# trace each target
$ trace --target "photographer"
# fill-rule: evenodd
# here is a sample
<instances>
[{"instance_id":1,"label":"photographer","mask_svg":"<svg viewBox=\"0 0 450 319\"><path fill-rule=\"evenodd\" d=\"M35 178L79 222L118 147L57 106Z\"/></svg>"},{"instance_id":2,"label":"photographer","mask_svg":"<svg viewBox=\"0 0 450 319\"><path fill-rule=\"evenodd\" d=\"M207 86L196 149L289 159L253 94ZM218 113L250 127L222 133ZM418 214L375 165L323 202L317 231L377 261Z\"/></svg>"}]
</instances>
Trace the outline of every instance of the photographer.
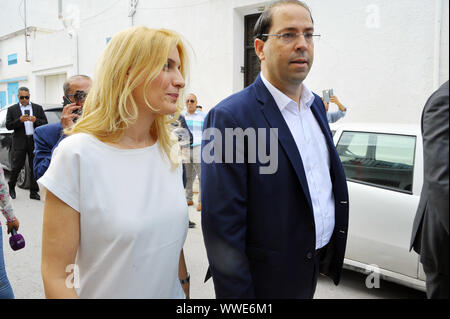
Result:
<instances>
[{"instance_id":1,"label":"photographer","mask_svg":"<svg viewBox=\"0 0 450 319\"><path fill-rule=\"evenodd\" d=\"M81 110L92 83L92 80L87 75L75 75L66 80L63 86L64 91L63 102L64 107L62 113L59 123L54 123L42 126L36 129L34 133L34 140L35 144L33 168L34 176L38 179L45 173L50 164L50 162L53 151L59 143L65 136L63 132L64 129L72 127L81 114Z\"/></svg>"},{"instance_id":2,"label":"photographer","mask_svg":"<svg viewBox=\"0 0 450 319\"><path fill-rule=\"evenodd\" d=\"M9 190L11 198L16 199L15 187L20 172L24 166L27 156L30 169L33 165L33 152L34 148L33 133L38 127L47 123L47 119L42 106L30 101L30 90L26 87L19 87L18 94L19 103L13 105L8 108L6 118L6 129L15 131L12 136L12 144L11 151L12 159L11 163L12 169L9 181ZM38 192L39 188L36 182L36 179L30 171L30 199L40 200Z\"/></svg>"},{"instance_id":3,"label":"photographer","mask_svg":"<svg viewBox=\"0 0 450 319\"><path fill-rule=\"evenodd\" d=\"M329 108L329 104L324 98L322 99L324 104L327 115L327 119L329 123L334 123L345 116L347 111L347 109L339 100L336 95L330 94L329 101L330 102L335 104L338 106L339 110L335 112L328 112Z\"/></svg>"}]
</instances>

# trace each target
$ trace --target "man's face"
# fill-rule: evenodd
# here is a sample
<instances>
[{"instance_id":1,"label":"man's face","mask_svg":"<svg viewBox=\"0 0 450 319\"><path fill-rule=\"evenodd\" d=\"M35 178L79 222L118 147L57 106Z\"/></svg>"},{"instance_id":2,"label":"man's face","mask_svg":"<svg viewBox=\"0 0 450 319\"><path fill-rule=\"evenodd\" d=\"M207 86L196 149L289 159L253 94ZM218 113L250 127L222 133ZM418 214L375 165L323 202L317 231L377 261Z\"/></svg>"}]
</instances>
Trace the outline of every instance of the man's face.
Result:
<instances>
[{"instance_id":1,"label":"man's face","mask_svg":"<svg viewBox=\"0 0 450 319\"><path fill-rule=\"evenodd\" d=\"M28 105L30 100L30 96L29 92L20 90L18 93L18 98L20 102L23 106L27 106Z\"/></svg>"},{"instance_id":2,"label":"man's face","mask_svg":"<svg viewBox=\"0 0 450 319\"><path fill-rule=\"evenodd\" d=\"M186 100L186 104L187 110L189 113L194 113L196 111L197 103L197 99L194 94L189 94Z\"/></svg>"},{"instance_id":3,"label":"man's face","mask_svg":"<svg viewBox=\"0 0 450 319\"><path fill-rule=\"evenodd\" d=\"M290 88L299 86L307 76L313 64L314 52L314 45L312 41L308 42L303 35L296 39L289 41L277 36L269 36L265 43L260 40L262 44L261 50L256 49L258 55L261 61L261 67L265 77L276 87L284 92ZM313 24L309 12L304 8L298 5L292 4L288 4L273 8L272 19L272 25L268 33L271 34L280 34L288 32L296 33L313 32Z\"/></svg>"},{"instance_id":4,"label":"man's face","mask_svg":"<svg viewBox=\"0 0 450 319\"><path fill-rule=\"evenodd\" d=\"M71 82L69 89L68 96L67 96L72 103L77 103L77 105L79 105L83 106L86 99L76 100L74 94L78 91L83 91L87 95L89 92L92 82L90 79L81 78L77 78Z\"/></svg>"}]
</instances>

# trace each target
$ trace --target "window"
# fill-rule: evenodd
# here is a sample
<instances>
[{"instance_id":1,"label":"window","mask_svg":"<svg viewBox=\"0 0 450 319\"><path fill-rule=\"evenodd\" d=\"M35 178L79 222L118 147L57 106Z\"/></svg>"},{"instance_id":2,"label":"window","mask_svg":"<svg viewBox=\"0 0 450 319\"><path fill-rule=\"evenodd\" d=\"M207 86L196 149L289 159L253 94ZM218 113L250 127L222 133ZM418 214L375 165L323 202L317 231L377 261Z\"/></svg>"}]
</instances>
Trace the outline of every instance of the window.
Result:
<instances>
[{"instance_id":1,"label":"window","mask_svg":"<svg viewBox=\"0 0 450 319\"><path fill-rule=\"evenodd\" d=\"M6 128L6 121L7 109L5 109L0 112L0 129L8 130Z\"/></svg>"},{"instance_id":2,"label":"window","mask_svg":"<svg viewBox=\"0 0 450 319\"><path fill-rule=\"evenodd\" d=\"M260 71L260 64L259 59L255 53L253 37L253 30L256 23L261 13L245 16L245 42L244 46L245 50L244 55L244 87L248 86L254 82Z\"/></svg>"},{"instance_id":3,"label":"window","mask_svg":"<svg viewBox=\"0 0 450 319\"><path fill-rule=\"evenodd\" d=\"M18 64L17 63L17 53L13 54L8 55L8 65Z\"/></svg>"},{"instance_id":4,"label":"window","mask_svg":"<svg viewBox=\"0 0 450 319\"><path fill-rule=\"evenodd\" d=\"M413 172L416 137L404 135L344 131L337 145L337 150L341 160L347 179L347 180L366 183L407 193L412 193Z\"/></svg>"}]
</instances>

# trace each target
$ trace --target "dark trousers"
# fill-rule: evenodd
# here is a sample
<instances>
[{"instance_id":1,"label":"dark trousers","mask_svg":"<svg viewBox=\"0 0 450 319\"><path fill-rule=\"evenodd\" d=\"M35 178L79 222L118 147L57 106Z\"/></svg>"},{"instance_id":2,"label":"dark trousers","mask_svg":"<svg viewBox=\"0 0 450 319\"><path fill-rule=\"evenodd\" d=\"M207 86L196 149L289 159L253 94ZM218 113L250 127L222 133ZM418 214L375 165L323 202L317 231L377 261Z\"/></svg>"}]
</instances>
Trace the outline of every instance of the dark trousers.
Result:
<instances>
[{"instance_id":1,"label":"dark trousers","mask_svg":"<svg viewBox=\"0 0 450 319\"><path fill-rule=\"evenodd\" d=\"M182 164L182 173L183 187L186 188L187 179L186 176L186 169L185 164Z\"/></svg>"},{"instance_id":2,"label":"dark trousers","mask_svg":"<svg viewBox=\"0 0 450 319\"><path fill-rule=\"evenodd\" d=\"M30 169L30 191L31 193L39 191L39 187L35 180L33 172L33 163L34 153L33 155L34 147L34 141L33 136L27 136L26 143L26 148L21 150L13 150L12 155L12 164L11 162L12 169L10 177L9 184L8 182L10 188L14 188L16 184L18 176L21 170L25 166L26 155L28 155L28 161Z\"/></svg>"},{"instance_id":3,"label":"dark trousers","mask_svg":"<svg viewBox=\"0 0 450 319\"><path fill-rule=\"evenodd\" d=\"M449 299L449 276L439 272L439 271L435 270L433 266L426 265L422 263L424 271L426 275L426 290L428 299Z\"/></svg>"},{"instance_id":4,"label":"dark trousers","mask_svg":"<svg viewBox=\"0 0 450 319\"><path fill-rule=\"evenodd\" d=\"M333 248L333 243L331 240L328 244L321 248L317 250L316 251L314 259L314 272L312 290L311 299L313 299L315 292L318 280L319 275L322 274L327 275L329 274L329 270L328 268L330 264L330 260L332 256L331 251L334 247ZM330 250L330 253L326 254L328 249Z\"/></svg>"}]
</instances>

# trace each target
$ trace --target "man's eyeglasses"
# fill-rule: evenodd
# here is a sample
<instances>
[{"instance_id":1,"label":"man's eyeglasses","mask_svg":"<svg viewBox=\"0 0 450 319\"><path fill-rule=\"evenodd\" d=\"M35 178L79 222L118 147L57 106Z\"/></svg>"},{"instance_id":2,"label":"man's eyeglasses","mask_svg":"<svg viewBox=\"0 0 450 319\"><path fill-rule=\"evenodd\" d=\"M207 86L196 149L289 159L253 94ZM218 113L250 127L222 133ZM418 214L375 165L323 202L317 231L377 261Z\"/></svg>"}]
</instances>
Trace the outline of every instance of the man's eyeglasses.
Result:
<instances>
[{"instance_id":1,"label":"man's eyeglasses","mask_svg":"<svg viewBox=\"0 0 450 319\"><path fill-rule=\"evenodd\" d=\"M187 102L185 103L195 103L195 100L191 99L190 101L189 99L185 101Z\"/></svg>"},{"instance_id":2,"label":"man's eyeglasses","mask_svg":"<svg viewBox=\"0 0 450 319\"><path fill-rule=\"evenodd\" d=\"M320 39L321 35L317 34L314 34L311 32L298 33L294 32L284 32L286 33L274 34L262 34L262 36L276 36L280 38L283 42L287 43L291 43L298 40L300 36L303 36L305 40L308 44L312 44L316 38L316 40Z\"/></svg>"},{"instance_id":3,"label":"man's eyeglasses","mask_svg":"<svg viewBox=\"0 0 450 319\"><path fill-rule=\"evenodd\" d=\"M87 93L81 90L78 90L74 93L76 94L67 94L67 97L71 97L72 96L77 101L82 101L86 99L87 95Z\"/></svg>"},{"instance_id":4,"label":"man's eyeglasses","mask_svg":"<svg viewBox=\"0 0 450 319\"><path fill-rule=\"evenodd\" d=\"M29 96L20 96L19 98L20 100L27 99L27 100L31 97Z\"/></svg>"}]
</instances>

